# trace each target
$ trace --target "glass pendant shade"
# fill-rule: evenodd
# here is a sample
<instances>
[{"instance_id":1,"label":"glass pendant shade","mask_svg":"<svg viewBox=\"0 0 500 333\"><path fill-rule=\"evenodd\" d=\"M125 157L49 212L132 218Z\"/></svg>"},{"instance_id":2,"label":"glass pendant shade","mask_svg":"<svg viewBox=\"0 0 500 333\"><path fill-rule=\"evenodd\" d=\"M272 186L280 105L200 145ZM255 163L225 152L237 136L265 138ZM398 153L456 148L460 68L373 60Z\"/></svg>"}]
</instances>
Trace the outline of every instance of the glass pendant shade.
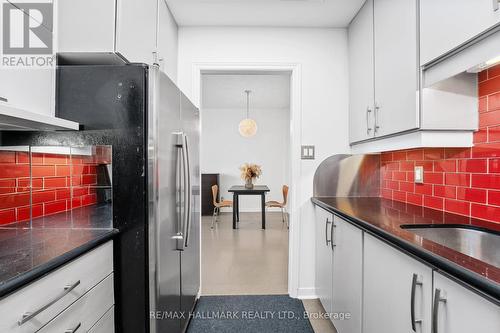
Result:
<instances>
[{"instance_id":1,"label":"glass pendant shade","mask_svg":"<svg viewBox=\"0 0 500 333\"><path fill-rule=\"evenodd\" d=\"M239 122L239 132L241 136L246 137L250 137L255 135L257 131L257 124L254 120L249 117L249 95L251 91L249 90L245 90L246 95L247 99L246 118Z\"/></svg>"},{"instance_id":2,"label":"glass pendant shade","mask_svg":"<svg viewBox=\"0 0 500 333\"><path fill-rule=\"evenodd\" d=\"M239 124L239 133L244 137L250 137L256 134L257 130L257 126L256 122L252 119L246 118L248 119L243 119Z\"/></svg>"}]
</instances>

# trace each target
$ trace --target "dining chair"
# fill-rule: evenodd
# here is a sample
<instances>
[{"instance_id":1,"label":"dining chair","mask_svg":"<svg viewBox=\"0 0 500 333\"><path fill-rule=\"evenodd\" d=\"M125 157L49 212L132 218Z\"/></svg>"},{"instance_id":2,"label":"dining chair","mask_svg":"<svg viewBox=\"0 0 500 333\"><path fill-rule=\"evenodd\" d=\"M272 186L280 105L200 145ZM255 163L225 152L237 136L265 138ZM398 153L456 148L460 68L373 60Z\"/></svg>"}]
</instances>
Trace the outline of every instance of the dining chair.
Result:
<instances>
[{"instance_id":1,"label":"dining chair","mask_svg":"<svg viewBox=\"0 0 500 333\"><path fill-rule=\"evenodd\" d=\"M217 201L218 187L218 185L214 185L210 188L212 189L213 201L214 208L213 213L213 221L212 219L211 229L215 228L214 227L215 222L217 222L217 219L220 213L220 208L228 208L233 206L233 201L229 200L227 200Z\"/></svg>"},{"instance_id":2,"label":"dining chair","mask_svg":"<svg viewBox=\"0 0 500 333\"><path fill-rule=\"evenodd\" d=\"M284 223L286 219L287 225L289 225L289 223L288 218L285 219L286 214L286 210L287 200L289 188L287 185L283 185L282 189L283 197L283 202L273 201L267 201L265 204L266 208L280 208L282 215L282 222Z\"/></svg>"}]
</instances>

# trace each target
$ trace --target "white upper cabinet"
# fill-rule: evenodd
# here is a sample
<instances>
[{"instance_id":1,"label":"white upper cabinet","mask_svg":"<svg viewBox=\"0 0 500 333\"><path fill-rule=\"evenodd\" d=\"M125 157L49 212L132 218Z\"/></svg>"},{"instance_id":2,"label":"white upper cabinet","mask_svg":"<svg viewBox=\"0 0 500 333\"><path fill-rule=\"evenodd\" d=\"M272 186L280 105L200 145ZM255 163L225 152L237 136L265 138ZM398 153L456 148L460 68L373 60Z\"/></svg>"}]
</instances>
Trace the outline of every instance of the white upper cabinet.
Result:
<instances>
[{"instance_id":1,"label":"white upper cabinet","mask_svg":"<svg viewBox=\"0 0 500 333\"><path fill-rule=\"evenodd\" d=\"M500 332L500 306L492 303L439 273L435 272L434 277L433 310L433 332L446 333L459 333L482 332L487 333Z\"/></svg>"},{"instance_id":2,"label":"white upper cabinet","mask_svg":"<svg viewBox=\"0 0 500 333\"><path fill-rule=\"evenodd\" d=\"M375 86L375 108L374 112L375 124L374 132L377 137L414 129L419 126L418 97L419 86L418 82L417 39L417 0L374 0L374 32Z\"/></svg>"},{"instance_id":3,"label":"white upper cabinet","mask_svg":"<svg viewBox=\"0 0 500 333\"><path fill-rule=\"evenodd\" d=\"M55 113L54 84L55 84L55 68L28 69L24 68L0 68L0 105L28 111L34 113L54 117Z\"/></svg>"},{"instance_id":4,"label":"white upper cabinet","mask_svg":"<svg viewBox=\"0 0 500 333\"><path fill-rule=\"evenodd\" d=\"M349 73L349 87L350 101L349 106L350 142L355 142L368 139L374 136L374 82L373 33L373 0L367 0L359 12L350 25L348 30L349 52L350 56Z\"/></svg>"},{"instance_id":5,"label":"white upper cabinet","mask_svg":"<svg viewBox=\"0 0 500 333\"><path fill-rule=\"evenodd\" d=\"M158 62L160 69L164 72L175 82L177 79L177 63L178 29L177 25L165 1L166 0L158 0L158 21L157 42Z\"/></svg>"},{"instance_id":6,"label":"white upper cabinet","mask_svg":"<svg viewBox=\"0 0 500 333\"><path fill-rule=\"evenodd\" d=\"M129 62L140 62L150 64L156 62L155 56L156 46L157 16L157 0L117 0L116 37L116 51L126 58Z\"/></svg>"},{"instance_id":7,"label":"white upper cabinet","mask_svg":"<svg viewBox=\"0 0 500 333\"><path fill-rule=\"evenodd\" d=\"M157 0L145 0L139 1L127 0L56 0L56 10L57 52L63 53L70 52L87 52L118 53L129 62L137 62L152 64L156 61L155 56L158 13Z\"/></svg>"},{"instance_id":8,"label":"white upper cabinet","mask_svg":"<svg viewBox=\"0 0 500 333\"><path fill-rule=\"evenodd\" d=\"M490 28L500 23L500 12L498 0L420 0L420 27L421 49L421 59L420 63L423 65L437 58L458 46L479 35Z\"/></svg>"},{"instance_id":9,"label":"white upper cabinet","mask_svg":"<svg viewBox=\"0 0 500 333\"><path fill-rule=\"evenodd\" d=\"M438 30L438 17L442 17L446 20L458 20L457 16L453 17L443 12L443 8L450 9L463 6L463 1L455 1L407 0L367 0L348 28L350 91L349 101L350 141L353 153L367 153L398 149L425 147L458 147L473 146L472 133L478 128L477 113L477 76L459 71L442 70L448 65L436 66L423 70L420 65L421 54L425 54L426 43L423 31L428 31L429 36L435 37L429 28L432 24ZM442 45L441 41L446 40L441 34L436 43ZM426 46L434 52L443 53L432 46ZM447 76L438 76L444 72L453 73ZM434 24L428 22L436 17ZM428 20L428 11L433 11ZM453 34L452 29L445 34ZM436 14L439 8L442 14ZM489 0L490 8L493 3Z\"/></svg>"},{"instance_id":10,"label":"white upper cabinet","mask_svg":"<svg viewBox=\"0 0 500 333\"><path fill-rule=\"evenodd\" d=\"M115 0L57 0L55 3L57 22L57 52L110 52L114 50L115 44Z\"/></svg>"},{"instance_id":11,"label":"white upper cabinet","mask_svg":"<svg viewBox=\"0 0 500 333\"><path fill-rule=\"evenodd\" d=\"M350 143L354 143L418 128L420 119L418 99L419 93L419 80L417 24L417 0L367 0L351 23L348 30L350 66L349 70L350 80Z\"/></svg>"}]
</instances>

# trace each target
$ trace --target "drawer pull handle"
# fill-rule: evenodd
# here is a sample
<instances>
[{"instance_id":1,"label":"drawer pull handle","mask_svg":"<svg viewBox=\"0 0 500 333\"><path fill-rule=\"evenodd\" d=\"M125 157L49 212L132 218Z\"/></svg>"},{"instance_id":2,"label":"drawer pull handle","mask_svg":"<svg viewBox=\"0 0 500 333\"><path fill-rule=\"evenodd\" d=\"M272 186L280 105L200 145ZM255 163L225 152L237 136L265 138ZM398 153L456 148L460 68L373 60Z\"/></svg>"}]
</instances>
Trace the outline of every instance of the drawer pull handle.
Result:
<instances>
[{"instance_id":1,"label":"drawer pull handle","mask_svg":"<svg viewBox=\"0 0 500 333\"><path fill-rule=\"evenodd\" d=\"M81 323L79 323L72 329L68 329L63 332L66 333L73 333L77 332L77 330L81 327Z\"/></svg>"},{"instance_id":2,"label":"drawer pull handle","mask_svg":"<svg viewBox=\"0 0 500 333\"><path fill-rule=\"evenodd\" d=\"M60 300L61 299L68 294L77 287L81 283L79 279L78 281L71 285L68 285L64 287L64 291L45 305L36 310L32 312L27 312L23 314L21 320L18 321L18 325L20 326L32 319Z\"/></svg>"},{"instance_id":3,"label":"drawer pull handle","mask_svg":"<svg viewBox=\"0 0 500 333\"><path fill-rule=\"evenodd\" d=\"M1 97L0 95L0 102L8 102L8 99L4 97Z\"/></svg>"}]
</instances>

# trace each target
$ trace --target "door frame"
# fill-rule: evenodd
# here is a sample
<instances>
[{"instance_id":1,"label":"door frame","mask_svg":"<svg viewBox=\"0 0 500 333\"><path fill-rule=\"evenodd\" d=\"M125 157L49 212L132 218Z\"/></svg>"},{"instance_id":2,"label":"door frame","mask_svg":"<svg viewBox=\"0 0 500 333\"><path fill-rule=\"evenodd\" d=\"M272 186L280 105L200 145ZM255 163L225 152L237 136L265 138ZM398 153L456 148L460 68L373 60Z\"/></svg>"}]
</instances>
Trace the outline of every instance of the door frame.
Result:
<instances>
[{"instance_id":1,"label":"door frame","mask_svg":"<svg viewBox=\"0 0 500 333\"><path fill-rule=\"evenodd\" d=\"M290 296L295 298L299 297L300 241L300 230L301 230L299 193L301 193L300 189L301 161L300 151L301 139L302 102L301 98L302 92L301 65L296 63L233 63L235 62L225 63L216 62L212 63L197 63L193 64L193 77L192 84L193 100L198 102L201 110L202 74L218 73L222 72L240 74L261 72L276 73L290 73L290 125L289 129L290 137L290 153L289 157L290 167L290 181L289 204L288 210L289 216L289 240L288 263L288 292ZM201 120L204 112L200 112Z\"/></svg>"}]
</instances>

